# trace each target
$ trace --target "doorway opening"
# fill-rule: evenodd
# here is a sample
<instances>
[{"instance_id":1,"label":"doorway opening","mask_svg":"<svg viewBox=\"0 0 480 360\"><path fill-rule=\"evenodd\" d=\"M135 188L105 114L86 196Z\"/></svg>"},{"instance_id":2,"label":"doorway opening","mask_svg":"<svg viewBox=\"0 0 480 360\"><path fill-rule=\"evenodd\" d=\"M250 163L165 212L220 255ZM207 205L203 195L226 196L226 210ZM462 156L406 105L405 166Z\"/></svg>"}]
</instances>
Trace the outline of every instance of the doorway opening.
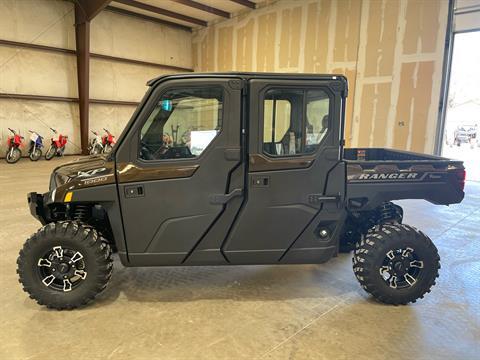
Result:
<instances>
[{"instance_id":1,"label":"doorway opening","mask_svg":"<svg viewBox=\"0 0 480 360\"><path fill-rule=\"evenodd\" d=\"M471 32L459 33L454 34L454 42L451 69L449 83L449 89L445 124L443 137L442 156L462 160L467 171L467 180L480 181L480 65L480 30Z\"/></svg>"}]
</instances>

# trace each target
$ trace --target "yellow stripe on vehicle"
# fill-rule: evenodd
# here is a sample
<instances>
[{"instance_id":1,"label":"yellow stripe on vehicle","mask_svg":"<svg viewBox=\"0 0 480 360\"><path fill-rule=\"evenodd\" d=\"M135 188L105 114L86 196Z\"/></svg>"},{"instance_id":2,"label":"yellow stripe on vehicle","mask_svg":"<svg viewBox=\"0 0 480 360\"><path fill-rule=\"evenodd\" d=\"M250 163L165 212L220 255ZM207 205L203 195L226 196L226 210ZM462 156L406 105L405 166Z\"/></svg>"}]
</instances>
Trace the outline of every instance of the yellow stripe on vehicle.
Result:
<instances>
[{"instance_id":1,"label":"yellow stripe on vehicle","mask_svg":"<svg viewBox=\"0 0 480 360\"><path fill-rule=\"evenodd\" d=\"M69 202L71 201L73 196L73 192L67 192L64 199L64 202Z\"/></svg>"}]
</instances>

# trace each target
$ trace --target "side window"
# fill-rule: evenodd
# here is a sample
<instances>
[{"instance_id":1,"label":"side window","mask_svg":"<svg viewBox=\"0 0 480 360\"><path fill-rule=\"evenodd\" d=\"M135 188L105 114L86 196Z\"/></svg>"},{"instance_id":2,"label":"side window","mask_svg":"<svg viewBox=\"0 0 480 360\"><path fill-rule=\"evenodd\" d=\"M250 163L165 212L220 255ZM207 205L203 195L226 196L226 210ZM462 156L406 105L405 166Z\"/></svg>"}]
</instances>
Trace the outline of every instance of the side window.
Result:
<instances>
[{"instance_id":1,"label":"side window","mask_svg":"<svg viewBox=\"0 0 480 360\"><path fill-rule=\"evenodd\" d=\"M318 89L307 90L287 89L271 89L265 92L263 122L264 120L263 143L263 149L265 153L275 156L284 156L304 154L309 154L315 152L328 131L328 126L330 102L329 96L325 91Z\"/></svg>"},{"instance_id":2,"label":"side window","mask_svg":"<svg viewBox=\"0 0 480 360\"><path fill-rule=\"evenodd\" d=\"M200 155L220 132L222 124L223 108L223 91L221 87L212 86L207 88L176 89L167 91L161 98L142 128L140 136L140 158L146 160L153 160L187 158L194 158Z\"/></svg>"}]
</instances>

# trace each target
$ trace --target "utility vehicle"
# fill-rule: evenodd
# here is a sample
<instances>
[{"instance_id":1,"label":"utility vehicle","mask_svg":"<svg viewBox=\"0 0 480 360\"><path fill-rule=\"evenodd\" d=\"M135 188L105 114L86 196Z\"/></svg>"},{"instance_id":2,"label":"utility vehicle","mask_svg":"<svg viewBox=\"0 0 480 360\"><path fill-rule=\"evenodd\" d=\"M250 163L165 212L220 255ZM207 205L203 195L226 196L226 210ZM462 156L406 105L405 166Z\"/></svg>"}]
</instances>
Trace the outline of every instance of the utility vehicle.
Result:
<instances>
[{"instance_id":1,"label":"utility vehicle","mask_svg":"<svg viewBox=\"0 0 480 360\"><path fill-rule=\"evenodd\" d=\"M18 272L25 291L40 304L57 309L70 309L86 304L105 288L112 272L112 252L116 252L124 266L278 264L320 264L337 255L340 248L354 247L353 270L363 288L385 304L406 304L422 297L434 285L440 266L437 249L425 234L411 226L402 224L403 209L390 201L400 199L425 199L435 204L446 205L460 202L464 196L465 171L462 162L410 152L378 148L344 149L344 132L347 79L340 75L245 73L193 73L158 77L148 82L149 89L110 154L85 158L56 168L51 176L49 192L27 194L31 212L44 226L28 239L18 258Z\"/></svg>"}]
</instances>

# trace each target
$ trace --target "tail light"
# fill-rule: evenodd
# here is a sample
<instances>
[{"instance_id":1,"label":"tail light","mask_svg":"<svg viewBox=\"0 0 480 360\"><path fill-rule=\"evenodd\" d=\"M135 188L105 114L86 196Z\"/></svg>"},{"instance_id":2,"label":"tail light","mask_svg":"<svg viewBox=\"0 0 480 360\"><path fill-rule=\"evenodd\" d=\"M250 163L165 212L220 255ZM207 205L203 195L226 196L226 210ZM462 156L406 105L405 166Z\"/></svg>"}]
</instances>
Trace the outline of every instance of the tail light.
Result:
<instances>
[{"instance_id":1,"label":"tail light","mask_svg":"<svg viewBox=\"0 0 480 360\"><path fill-rule=\"evenodd\" d=\"M456 178L459 183L461 190L464 191L466 178L466 170L464 169L458 169L454 171Z\"/></svg>"}]
</instances>

